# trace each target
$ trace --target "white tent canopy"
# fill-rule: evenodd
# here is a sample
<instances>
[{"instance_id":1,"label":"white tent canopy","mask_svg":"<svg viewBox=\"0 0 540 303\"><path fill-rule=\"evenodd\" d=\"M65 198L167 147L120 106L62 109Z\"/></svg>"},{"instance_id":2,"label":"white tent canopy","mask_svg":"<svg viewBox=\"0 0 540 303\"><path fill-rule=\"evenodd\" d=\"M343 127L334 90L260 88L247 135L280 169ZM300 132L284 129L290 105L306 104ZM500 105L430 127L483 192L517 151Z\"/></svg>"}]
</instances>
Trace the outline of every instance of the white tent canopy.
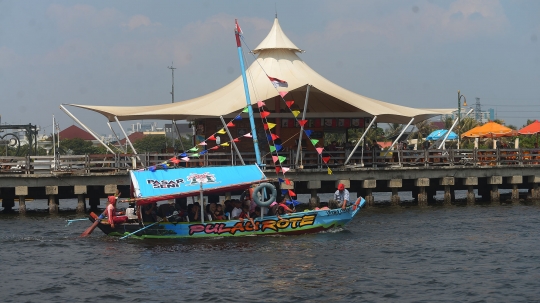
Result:
<instances>
[{"instance_id":1,"label":"white tent canopy","mask_svg":"<svg viewBox=\"0 0 540 303\"><path fill-rule=\"evenodd\" d=\"M418 122L438 115L450 113L456 109L417 109L393 104L373 99L354 93L335 84L318 74L296 55L302 51L289 40L283 32L276 17L273 27L268 35L253 52L258 54L256 61L247 70L250 86L251 104L255 104L260 100L266 101L267 109L275 110L274 98L279 95L279 91L288 91L285 100L295 101L295 105L302 109L304 103L307 84L311 85L307 117L353 117L357 118L378 116L377 122L402 123L407 123L413 118ZM115 116L120 120L159 119L168 120L195 119L238 114L246 105L245 96L242 78L239 77L232 82L218 90L200 97L180 102L146 106L98 106L70 104L70 105L95 111L100 113L107 117L109 121L115 121ZM287 81L289 87L280 87L276 89L266 75ZM272 114L272 117L290 117L290 113ZM286 105L281 102L280 109L287 109Z\"/></svg>"}]
</instances>

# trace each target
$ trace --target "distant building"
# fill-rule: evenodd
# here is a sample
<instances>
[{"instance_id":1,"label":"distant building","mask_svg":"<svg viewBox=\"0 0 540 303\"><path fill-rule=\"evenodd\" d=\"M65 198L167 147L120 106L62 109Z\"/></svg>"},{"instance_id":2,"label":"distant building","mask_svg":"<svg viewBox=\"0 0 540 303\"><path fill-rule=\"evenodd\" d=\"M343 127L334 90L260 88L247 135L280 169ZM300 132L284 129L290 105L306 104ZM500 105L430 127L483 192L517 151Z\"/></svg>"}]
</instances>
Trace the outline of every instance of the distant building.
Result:
<instances>
[{"instance_id":1,"label":"distant building","mask_svg":"<svg viewBox=\"0 0 540 303\"><path fill-rule=\"evenodd\" d=\"M478 120L478 122L483 124L484 123L495 120L495 111L492 107L486 111L482 111L479 116L480 116L480 120ZM443 115L443 119L447 119L449 117L453 118L451 119L453 120L457 119L457 111L450 115ZM466 108L461 108L461 118L463 119L467 113L470 109ZM474 111L472 113L467 116L471 118L476 118Z\"/></svg>"},{"instance_id":2,"label":"distant building","mask_svg":"<svg viewBox=\"0 0 540 303\"><path fill-rule=\"evenodd\" d=\"M174 125L175 124L170 123L164 125L165 132L165 136L170 139L174 138L178 138L177 129L178 131L182 137L186 137L188 135L192 135L193 131L189 124L185 123L177 122L176 125L176 129Z\"/></svg>"}]
</instances>

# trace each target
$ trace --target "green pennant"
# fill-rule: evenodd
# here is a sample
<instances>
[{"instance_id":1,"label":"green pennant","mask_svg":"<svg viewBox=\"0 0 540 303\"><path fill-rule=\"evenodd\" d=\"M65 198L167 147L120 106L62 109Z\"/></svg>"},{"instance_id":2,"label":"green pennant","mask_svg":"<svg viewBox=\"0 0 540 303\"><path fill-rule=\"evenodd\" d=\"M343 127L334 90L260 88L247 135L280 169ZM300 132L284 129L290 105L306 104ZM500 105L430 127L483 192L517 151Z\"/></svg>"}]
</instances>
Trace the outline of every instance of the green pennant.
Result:
<instances>
[{"instance_id":1,"label":"green pennant","mask_svg":"<svg viewBox=\"0 0 540 303\"><path fill-rule=\"evenodd\" d=\"M195 154L190 155L190 157L194 157L199 158L200 157L199 153L195 153Z\"/></svg>"},{"instance_id":2,"label":"green pennant","mask_svg":"<svg viewBox=\"0 0 540 303\"><path fill-rule=\"evenodd\" d=\"M280 164L281 163L285 161L286 159L286 157L284 156L280 156L278 157L279 159Z\"/></svg>"},{"instance_id":3,"label":"green pennant","mask_svg":"<svg viewBox=\"0 0 540 303\"><path fill-rule=\"evenodd\" d=\"M312 144L315 146L319 141L320 140L315 139L311 139Z\"/></svg>"},{"instance_id":4,"label":"green pennant","mask_svg":"<svg viewBox=\"0 0 540 303\"><path fill-rule=\"evenodd\" d=\"M189 151L194 152L198 151L198 148L196 147L192 147L194 148L189 149Z\"/></svg>"},{"instance_id":5,"label":"green pennant","mask_svg":"<svg viewBox=\"0 0 540 303\"><path fill-rule=\"evenodd\" d=\"M270 151L271 152L277 151L276 150L275 146L270 145L269 147Z\"/></svg>"},{"instance_id":6,"label":"green pennant","mask_svg":"<svg viewBox=\"0 0 540 303\"><path fill-rule=\"evenodd\" d=\"M248 107L245 107L242 112L243 113L248 113L249 112Z\"/></svg>"}]
</instances>

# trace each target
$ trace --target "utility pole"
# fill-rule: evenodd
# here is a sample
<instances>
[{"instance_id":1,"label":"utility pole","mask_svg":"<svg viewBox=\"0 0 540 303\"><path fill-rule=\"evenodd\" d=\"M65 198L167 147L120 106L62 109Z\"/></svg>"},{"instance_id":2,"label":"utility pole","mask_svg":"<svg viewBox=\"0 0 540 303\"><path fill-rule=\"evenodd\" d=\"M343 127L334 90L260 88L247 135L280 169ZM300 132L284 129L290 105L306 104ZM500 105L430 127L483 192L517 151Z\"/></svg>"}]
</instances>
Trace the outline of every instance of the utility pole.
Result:
<instances>
[{"instance_id":1,"label":"utility pole","mask_svg":"<svg viewBox=\"0 0 540 303\"><path fill-rule=\"evenodd\" d=\"M173 64L175 63L172 62L171 66L168 66L168 69L170 69L172 73L172 89L170 93L171 93L172 99L172 103L174 103L174 70L177 69L173 67ZM171 123L171 132L173 144L173 148L174 148L175 136L174 137L173 127L175 127L175 120L172 120ZM181 138L180 139L181 141ZM167 143L167 140L166 141Z\"/></svg>"}]
</instances>

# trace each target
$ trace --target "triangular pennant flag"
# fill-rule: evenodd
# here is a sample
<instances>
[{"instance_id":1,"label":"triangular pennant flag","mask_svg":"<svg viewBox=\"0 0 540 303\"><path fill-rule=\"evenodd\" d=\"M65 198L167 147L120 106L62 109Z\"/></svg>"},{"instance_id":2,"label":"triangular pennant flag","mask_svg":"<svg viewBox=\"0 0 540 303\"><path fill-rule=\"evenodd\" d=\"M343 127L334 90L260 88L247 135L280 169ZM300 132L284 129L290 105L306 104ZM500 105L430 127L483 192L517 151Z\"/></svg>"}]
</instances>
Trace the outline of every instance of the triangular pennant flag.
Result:
<instances>
[{"instance_id":1,"label":"triangular pennant flag","mask_svg":"<svg viewBox=\"0 0 540 303\"><path fill-rule=\"evenodd\" d=\"M311 130L305 130L306 135L309 137L310 137L313 131Z\"/></svg>"},{"instance_id":2,"label":"triangular pennant flag","mask_svg":"<svg viewBox=\"0 0 540 303\"><path fill-rule=\"evenodd\" d=\"M233 121L229 122L228 122L226 126L229 127L234 127L235 125L231 122Z\"/></svg>"},{"instance_id":3,"label":"triangular pennant flag","mask_svg":"<svg viewBox=\"0 0 540 303\"><path fill-rule=\"evenodd\" d=\"M235 120L242 120L242 119L241 115L237 115L234 119Z\"/></svg>"},{"instance_id":4,"label":"triangular pennant flag","mask_svg":"<svg viewBox=\"0 0 540 303\"><path fill-rule=\"evenodd\" d=\"M283 173L285 173L289 171L290 169L291 168L283 167L282 168Z\"/></svg>"},{"instance_id":5,"label":"triangular pennant flag","mask_svg":"<svg viewBox=\"0 0 540 303\"><path fill-rule=\"evenodd\" d=\"M258 101L257 104L259 108L266 105L265 104L263 101L262 101Z\"/></svg>"},{"instance_id":6,"label":"triangular pennant flag","mask_svg":"<svg viewBox=\"0 0 540 303\"><path fill-rule=\"evenodd\" d=\"M248 113L249 111L248 107L245 107L242 112L243 113Z\"/></svg>"},{"instance_id":7,"label":"triangular pennant flag","mask_svg":"<svg viewBox=\"0 0 540 303\"><path fill-rule=\"evenodd\" d=\"M328 167L327 171L330 176L332 174L332 170L329 168Z\"/></svg>"},{"instance_id":8,"label":"triangular pennant flag","mask_svg":"<svg viewBox=\"0 0 540 303\"><path fill-rule=\"evenodd\" d=\"M151 166L150 168L149 166L149 171L154 172L156 171L156 166Z\"/></svg>"},{"instance_id":9,"label":"triangular pennant flag","mask_svg":"<svg viewBox=\"0 0 540 303\"><path fill-rule=\"evenodd\" d=\"M193 152L198 151L198 148L196 147L194 147L188 150L189 151Z\"/></svg>"},{"instance_id":10,"label":"triangular pennant flag","mask_svg":"<svg viewBox=\"0 0 540 303\"><path fill-rule=\"evenodd\" d=\"M316 149L318 153L318 154L322 154L322 153L324 149L325 148L320 147L318 148L316 148Z\"/></svg>"},{"instance_id":11,"label":"triangular pennant flag","mask_svg":"<svg viewBox=\"0 0 540 303\"><path fill-rule=\"evenodd\" d=\"M271 135L271 139L274 140L278 139L280 137L272 133Z\"/></svg>"},{"instance_id":12,"label":"triangular pennant flag","mask_svg":"<svg viewBox=\"0 0 540 303\"><path fill-rule=\"evenodd\" d=\"M279 183L282 183L286 181L280 178L278 178Z\"/></svg>"},{"instance_id":13,"label":"triangular pennant flag","mask_svg":"<svg viewBox=\"0 0 540 303\"><path fill-rule=\"evenodd\" d=\"M182 158L181 159L181 160L186 161L186 162L190 160L189 157L184 157Z\"/></svg>"},{"instance_id":14,"label":"triangular pennant flag","mask_svg":"<svg viewBox=\"0 0 540 303\"><path fill-rule=\"evenodd\" d=\"M279 92L280 96L283 98L288 92L286 91L283 91Z\"/></svg>"},{"instance_id":15,"label":"triangular pennant flag","mask_svg":"<svg viewBox=\"0 0 540 303\"><path fill-rule=\"evenodd\" d=\"M283 145L275 144L275 149L278 151L282 150L283 147L281 146Z\"/></svg>"},{"instance_id":16,"label":"triangular pennant flag","mask_svg":"<svg viewBox=\"0 0 540 303\"><path fill-rule=\"evenodd\" d=\"M200 156L199 153L195 153L189 156L194 157L198 158Z\"/></svg>"},{"instance_id":17,"label":"triangular pennant flag","mask_svg":"<svg viewBox=\"0 0 540 303\"><path fill-rule=\"evenodd\" d=\"M277 166L275 168L276 173L280 174L278 173L281 171L281 167Z\"/></svg>"},{"instance_id":18,"label":"triangular pennant flag","mask_svg":"<svg viewBox=\"0 0 540 303\"><path fill-rule=\"evenodd\" d=\"M200 155L203 155L207 153L209 151L206 150L204 150L200 152Z\"/></svg>"},{"instance_id":19,"label":"triangular pennant flag","mask_svg":"<svg viewBox=\"0 0 540 303\"><path fill-rule=\"evenodd\" d=\"M288 192L288 190L284 189L282 189L281 192L284 197Z\"/></svg>"},{"instance_id":20,"label":"triangular pennant flag","mask_svg":"<svg viewBox=\"0 0 540 303\"><path fill-rule=\"evenodd\" d=\"M273 123L266 123L265 125L264 123L264 128L265 130L272 129L277 125Z\"/></svg>"},{"instance_id":21,"label":"triangular pennant flag","mask_svg":"<svg viewBox=\"0 0 540 303\"><path fill-rule=\"evenodd\" d=\"M233 142L238 142L241 140L239 138L235 138L234 140L233 138Z\"/></svg>"},{"instance_id":22,"label":"triangular pennant flag","mask_svg":"<svg viewBox=\"0 0 540 303\"><path fill-rule=\"evenodd\" d=\"M208 144L206 142L202 142L197 145L202 145L203 146Z\"/></svg>"},{"instance_id":23,"label":"triangular pennant flag","mask_svg":"<svg viewBox=\"0 0 540 303\"><path fill-rule=\"evenodd\" d=\"M226 133L225 129L219 129L221 130L217 131L217 134L225 134Z\"/></svg>"},{"instance_id":24,"label":"triangular pennant flag","mask_svg":"<svg viewBox=\"0 0 540 303\"><path fill-rule=\"evenodd\" d=\"M211 150L216 150L220 147L219 146L215 146L211 148L209 149Z\"/></svg>"},{"instance_id":25,"label":"triangular pennant flag","mask_svg":"<svg viewBox=\"0 0 540 303\"><path fill-rule=\"evenodd\" d=\"M242 136L250 138L252 137L251 133L248 133Z\"/></svg>"},{"instance_id":26,"label":"triangular pennant flag","mask_svg":"<svg viewBox=\"0 0 540 303\"><path fill-rule=\"evenodd\" d=\"M288 193L290 197L296 196L296 195L292 190L288 190Z\"/></svg>"},{"instance_id":27,"label":"triangular pennant flag","mask_svg":"<svg viewBox=\"0 0 540 303\"><path fill-rule=\"evenodd\" d=\"M326 157L322 157L322 159L324 163L328 163L328 161L329 161L331 157L329 156L324 156Z\"/></svg>"},{"instance_id":28,"label":"triangular pennant flag","mask_svg":"<svg viewBox=\"0 0 540 303\"><path fill-rule=\"evenodd\" d=\"M286 161L286 157L284 156L279 156L279 162L281 163L285 161Z\"/></svg>"},{"instance_id":29,"label":"triangular pennant flag","mask_svg":"<svg viewBox=\"0 0 540 303\"><path fill-rule=\"evenodd\" d=\"M272 136L271 134L267 134L267 140L269 141L273 141Z\"/></svg>"},{"instance_id":30,"label":"triangular pennant flag","mask_svg":"<svg viewBox=\"0 0 540 303\"><path fill-rule=\"evenodd\" d=\"M212 135L206 140L210 140L215 141L216 139L214 135Z\"/></svg>"},{"instance_id":31,"label":"triangular pennant flag","mask_svg":"<svg viewBox=\"0 0 540 303\"><path fill-rule=\"evenodd\" d=\"M175 157L176 158L171 158L170 161L175 164L177 164L181 162L180 160Z\"/></svg>"},{"instance_id":32,"label":"triangular pennant flag","mask_svg":"<svg viewBox=\"0 0 540 303\"><path fill-rule=\"evenodd\" d=\"M275 163L279 160L278 156L272 156L273 162Z\"/></svg>"},{"instance_id":33,"label":"triangular pennant flag","mask_svg":"<svg viewBox=\"0 0 540 303\"><path fill-rule=\"evenodd\" d=\"M285 102L289 109L294 103L294 101L285 101Z\"/></svg>"},{"instance_id":34,"label":"triangular pennant flag","mask_svg":"<svg viewBox=\"0 0 540 303\"><path fill-rule=\"evenodd\" d=\"M187 154L185 153L183 153L178 156L182 157L187 157Z\"/></svg>"},{"instance_id":35,"label":"triangular pennant flag","mask_svg":"<svg viewBox=\"0 0 540 303\"><path fill-rule=\"evenodd\" d=\"M168 170L168 168L169 168L167 164L161 164L161 166L164 170Z\"/></svg>"},{"instance_id":36,"label":"triangular pennant flag","mask_svg":"<svg viewBox=\"0 0 540 303\"><path fill-rule=\"evenodd\" d=\"M300 111L296 110L293 110L292 112L295 118L296 117L300 114Z\"/></svg>"},{"instance_id":37,"label":"triangular pennant flag","mask_svg":"<svg viewBox=\"0 0 540 303\"><path fill-rule=\"evenodd\" d=\"M226 142L219 145L223 146L229 146L230 145L229 142Z\"/></svg>"},{"instance_id":38,"label":"triangular pennant flag","mask_svg":"<svg viewBox=\"0 0 540 303\"><path fill-rule=\"evenodd\" d=\"M285 182L287 185L291 185L291 181L289 179L285 179Z\"/></svg>"},{"instance_id":39,"label":"triangular pennant flag","mask_svg":"<svg viewBox=\"0 0 540 303\"><path fill-rule=\"evenodd\" d=\"M298 120L299 125L303 127L307 122L307 120Z\"/></svg>"},{"instance_id":40,"label":"triangular pennant flag","mask_svg":"<svg viewBox=\"0 0 540 303\"><path fill-rule=\"evenodd\" d=\"M269 116L270 114L270 112L265 111L261 111L260 114L261 118L265 118Z\"/></svg>"},{"instance_id":41,"label":"triangular pennant flag","mask_svg":"<svg viewBox=\"0 0 540 303\"><path fill-rule=\"evenodd\" d=\"M271 145L269 147L270 152L272 152L276 151L276 147Z\"/></svg>"},{"instance_id":42,"label":"triangular pennant flag","mask_svg":"<svg viewBox=\"0 0 540 303\"><path fill-rule=\"evenodd\" d=\"M315 146L319 141L318 139L312 139L310 140L313 145Z\"/></svg>"}]
</instances>

